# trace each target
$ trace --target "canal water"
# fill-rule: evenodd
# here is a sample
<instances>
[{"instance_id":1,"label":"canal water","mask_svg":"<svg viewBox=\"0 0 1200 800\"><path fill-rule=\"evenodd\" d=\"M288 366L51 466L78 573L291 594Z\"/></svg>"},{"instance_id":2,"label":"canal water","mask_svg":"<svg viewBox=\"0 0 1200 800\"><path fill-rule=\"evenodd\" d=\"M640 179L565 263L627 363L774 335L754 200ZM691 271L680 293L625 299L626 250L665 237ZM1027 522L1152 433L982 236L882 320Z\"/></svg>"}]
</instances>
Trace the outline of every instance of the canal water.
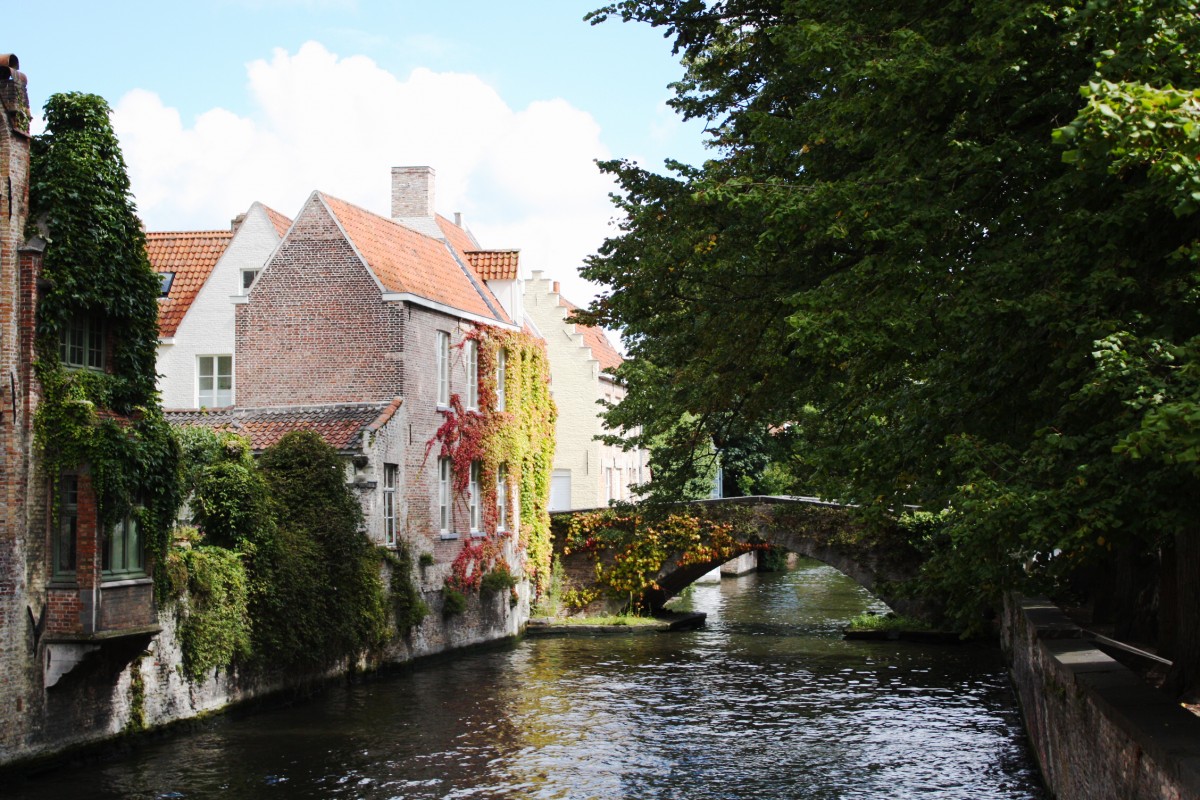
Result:
<instances>
[{"instance_id":1,"label":"canal water","mask_svg":"<svg viewBox=\"0 0 1200 800\"><path fill-rule=\"evenodd\" d=\"M991 800L1046 798L1023 736L1017 708L998 653L992 647L843 642L839 628L861 610L881 607L852 581L817 562L803 561L792 571L697 584L678 606L708 612L707 626L699 631L620 637L532 639L334 688L302 703L216 718L186 733L140 742L131 752L29 779L4 796L43 800L97 798L462 798L741 799L985 798Z\"/></svg>"}]
</instances>

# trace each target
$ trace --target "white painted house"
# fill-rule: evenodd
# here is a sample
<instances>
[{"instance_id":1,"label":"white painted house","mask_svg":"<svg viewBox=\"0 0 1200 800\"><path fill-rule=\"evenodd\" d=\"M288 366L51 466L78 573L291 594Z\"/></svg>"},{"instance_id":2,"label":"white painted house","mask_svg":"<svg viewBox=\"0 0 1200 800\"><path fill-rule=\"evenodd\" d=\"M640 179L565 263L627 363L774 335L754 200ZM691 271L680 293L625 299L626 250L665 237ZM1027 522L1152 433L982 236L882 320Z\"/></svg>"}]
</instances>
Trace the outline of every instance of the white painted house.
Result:
<instances>
[{"instance_id":1,"label":"white painted house","mask_svg":"<svg viewBox=\"0 0 1200 800\"><path fill-rule=\"evenodd\" d=\"M147 232L147 251L152 267L162 276L163 286L159 316L160 332L157 365L164 408L187 409L228 407L236 403L234 305L241 301L290 226L291 220L256 201L245 214L236 218L229 231Z\"/></svg>"},{"instance_id":2,"label":"white painted house","mask_svg":"<svg viewBox=\"0 0 1200 800\"><path fill-rule=\"evenodd\" d=\"M605 507L611 500L635 500L631 487L649 480L648 452L641 449L626 451L596 440L596 435L612 433L603 426L601 401L617 404L625 397L625 389L612 373L624 360L599 328L568 323L567 318L577 308L561 296L558 283L545 278L542 272L535 270L524 288L524 315L545 341L551 368L552 392L558 411L556 435L557 439L549 507L551 511Z\"/></svg>"}]
</instances>

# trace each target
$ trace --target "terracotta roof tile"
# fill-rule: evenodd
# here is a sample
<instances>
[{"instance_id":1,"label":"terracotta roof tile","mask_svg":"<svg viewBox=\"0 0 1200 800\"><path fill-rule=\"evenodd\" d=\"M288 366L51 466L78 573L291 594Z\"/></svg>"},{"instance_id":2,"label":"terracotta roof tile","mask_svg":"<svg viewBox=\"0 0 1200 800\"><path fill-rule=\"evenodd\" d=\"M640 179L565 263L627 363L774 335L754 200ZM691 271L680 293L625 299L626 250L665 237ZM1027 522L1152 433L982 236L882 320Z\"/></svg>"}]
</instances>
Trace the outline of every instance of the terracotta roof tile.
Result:
<instances>
[{"instance_id":1,"label":"terracotta roof tile","mask_svg":"<svg viewBox=\"0 0 1200 800\"><path fill-rule=\"evenodd\" d=\"M165 412L166 419L174 426L203 426L218 430L229 430L247 437L255 451L260 451L276 443L287 433L298 430L314 430L332 447L342 452L356 450L360 447L362 433L376 431L385 424L402 404L401 398L397 398L389 403L351 404L263 408L233 408L209 410L169 410Z\"/></svg>"},{"instance_id":2,"label":"terracotta roof tile","mask_svg":"<svg viewBox=\"0 0 1200 800\"><path fill-rule=\"evenodd\" d=\"M268 218L281 238L291 226L293 220L267 206L260 203L260 205L268 217Z\"/></svg>"},{"instance_id":3,"label":"terracotta roof tile","mask_svg":"<svg viewBox=\"0 0 1200 800\"><path fill-rule=\"evenodd\" d=\"M179 325L193 301L232 239L231 231L199 231L195 232L147 232L147 254L152 267L159 273L174 273L168 296L159 300L159 328L161 337L169 338L174 336Z\"/></svg>"},{"instance_id":4,"label":"terracotta roof tile","mask_svg":"<svg viewBox=\"0 0 1200 800\"><path fill-rule=\"evenodd\" d=\"M469 265L464 254L460 250L455 258L448 243L426 236L392 220L381 217L337 198L321 194L321 198L339 222L372 271L384 286L386 291L411 294L476 315L504 322L510 322L500 304L477 276L468 275Z\"/></svg>"},{"instance_id":5,"label":"terracotta roof tile","mask_svg":"<svg viewBox=\"0 0 1200 800\"><path fill-rule=\"evenodd\" d=\"M519 273L519 250L510 249L506 250L477 250L465 251L465 256L478 275L485 281L498 280L516 280Z\"/></svg>"},{"instance_id":6,"label":"terracotta roof tile","mask_svg":"<svg viewBox=\"0 0 1200 800\"><path fill-rule=\"evenodd\" d=\"M585 343L592 352L594 358L599 362L601 371L613 371L623 363L623 358L599 327L576 324L576 330L583 335ZM560 306L567 309L569 313L579 309L560 295L559 300Z\"/></svg>"}]
</instances>

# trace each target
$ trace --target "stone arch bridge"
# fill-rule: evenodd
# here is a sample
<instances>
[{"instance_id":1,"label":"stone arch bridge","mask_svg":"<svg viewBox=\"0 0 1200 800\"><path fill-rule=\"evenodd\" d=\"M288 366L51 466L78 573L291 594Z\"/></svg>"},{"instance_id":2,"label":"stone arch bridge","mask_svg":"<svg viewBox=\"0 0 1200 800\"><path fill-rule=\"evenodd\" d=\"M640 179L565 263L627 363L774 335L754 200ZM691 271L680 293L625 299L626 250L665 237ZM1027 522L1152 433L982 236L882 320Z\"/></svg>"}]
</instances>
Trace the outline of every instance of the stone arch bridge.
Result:
<instances>
[{"instance_id":1,"label":"stone arch bridge","mask_svg":"<svg viewBox=\"0 0 1200 800\"><path fill-rule=\"evenodd\" d=\"M866 525L850 508L812 498L787 496L755 496L694 501L649 509L632 506L553 513L554 553L561 558L573 604L589 613L613 613L633 605L656 613L668 600L708 572L740 554L770 545L821 561L847 575L899 613L928 617L931 610L926 603L907 596L903 587L916 576L923 559L906 533L893 525ZM639 587L629 576L639 571L647 577ZM662 535L667 529L687 534Z\"/></svg>"}]
</instances>

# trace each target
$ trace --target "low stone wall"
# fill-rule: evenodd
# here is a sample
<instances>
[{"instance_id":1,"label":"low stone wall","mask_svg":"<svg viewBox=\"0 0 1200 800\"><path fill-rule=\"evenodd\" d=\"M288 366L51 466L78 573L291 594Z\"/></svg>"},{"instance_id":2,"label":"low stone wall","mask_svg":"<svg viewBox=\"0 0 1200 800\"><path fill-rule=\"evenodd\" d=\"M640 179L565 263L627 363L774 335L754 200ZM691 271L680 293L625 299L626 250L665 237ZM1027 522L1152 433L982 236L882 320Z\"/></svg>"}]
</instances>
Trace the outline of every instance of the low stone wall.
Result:
<instances>
[{"instance_id":1,"label":"low stone wall","mask_svg":"<svg viewBox=\"0 0 1200 800\"><path fill-rule=\"evenodd\" d=\"M440 572L431 566L420 585L423 600L430 606L430 614L408 634L397 634L383 650L355 664L343 663L320 673L270 672L263 674L240 673L235 669L214 670L202 681L190 681L182 674L183 659L173 606L158 613L157 633L137 642L137 651L127 653L115 647L97 648L53 686L41 689L41 650L36 648L25 655L22 666L29 674L28 683L36 688L23 696L0 684L0 698L18 705L22 711L21 724L0 732L0 770L18 770L80 747L98 744L122 735L157 728L216 712L263 696L321 682L351 671L371 670L519 635L529 617L530 588L528 582L518 584L516 593L469 593L464 613L444 615Z\"/></svg>"},{"instance_id":2,"label":"low stone wall","mask_svg":"<svg viewBox=\"0 0 1200 800\"><path fill-rule=\"evenodd\" d=\"M1094 647L1060 609L1044 599L1013 596L1006 601L1002 637L1024 714L1026 728L1047 785L1059 800L1185 800L1200 798L1200 720L1166 695L1145 684L1135 673Z\"/></svg>"}]
</instances>

